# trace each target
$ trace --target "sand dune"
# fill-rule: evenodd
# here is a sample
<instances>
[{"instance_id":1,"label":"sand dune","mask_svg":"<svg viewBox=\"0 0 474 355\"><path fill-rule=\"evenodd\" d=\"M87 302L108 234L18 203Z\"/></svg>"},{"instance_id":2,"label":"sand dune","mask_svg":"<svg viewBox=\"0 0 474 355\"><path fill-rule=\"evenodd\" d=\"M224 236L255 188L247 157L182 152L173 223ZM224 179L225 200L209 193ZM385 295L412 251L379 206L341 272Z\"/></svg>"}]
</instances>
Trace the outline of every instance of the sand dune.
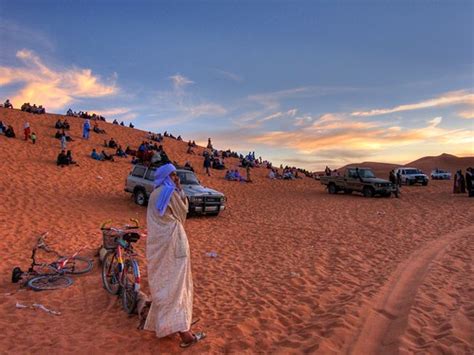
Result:
<instances>
[{"instance_id":1,"label":"sand dune","mask_svg":"<svg viewBox=\"0 0 474 355\"><path fill-rule=\"evenodd\" d=\"M195 316L202 319L195 328L208 332L208 338L191 349L197 353L365 353L473 353L474 308L472 260L473 256L474 200L464 195L451 195L452 181L433 181L426 187L416 186L402 187L402 198L364 198L358 195L329 195L317 181L307 178L291 181L268 181L265 169L253 169L253 184L228 182L223 179L224 172L213 171L211 178L202 174L202 157L186 155L186 143L165 138L164 147L171 159L181 163L190 159L203 183L224 192L228 198L228 208L218 217L190 218L186 225L191 248L195 291ZM109 217L122 224L132 216L145 223L146 209L137 206L123 190L125 178L131 166L128 158L113 162L96 162L87 157L92 148L100 149L104 139L114 137L120 144L136 146L144 139L146 132L102 123L107 135L92 134L90 141L80 139L82 119L70 118L73 141L68 145L80 166L60 168L54 164L60 146L53 127L58 115L38 116L0 108L0 119L13 125L20 138L24 120L28 119L38 138L37 144L0 136L0 191L1 259L0 324L4 334L0 339L0 353L173 353L180 352L176 338L157 339L152 333L136 330L137 320L121 311L119 302L102 289L96 250L100 243L99 224ZM72 252L86 244L85 254L95 258L96 264L92 273L76 277L73 285L65 290L41 293L23 290L9 281L13 266L27 267L35 236L44 231L50 231L49 241L61 251ZM410 163L424 169L437 166L442 158L449 170L473 165L473 158L441 157ZM39 303L62 313L59 317L34 309L15 309L16 301L25 304ZM137 244L138 251L144 255L145 240ZM218 253L218 258L208 258L205 253L212 250ZM146 271L146 260L141 258L142 271ZM238 162L231 158L227 163L236 166Z\"/></svg>"}]
</instances>

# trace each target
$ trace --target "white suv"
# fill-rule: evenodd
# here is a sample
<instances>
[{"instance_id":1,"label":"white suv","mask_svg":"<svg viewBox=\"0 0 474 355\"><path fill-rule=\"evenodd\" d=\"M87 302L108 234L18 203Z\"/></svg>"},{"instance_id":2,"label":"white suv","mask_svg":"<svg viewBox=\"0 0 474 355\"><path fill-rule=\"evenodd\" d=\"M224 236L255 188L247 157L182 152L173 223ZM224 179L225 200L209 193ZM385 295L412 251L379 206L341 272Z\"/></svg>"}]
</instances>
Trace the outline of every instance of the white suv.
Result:
<instances>
[{"instance_id":1,"label":"white suv","mask_svg":"<svg viewBox=\"0 0 474 355\"><path fill-rule=\"evenodd\" d=\"M445 170L439 169L434 169L431 173L431 179L436 180L434 179L445 180L443 179L450 180L451 178L451 173Z\"/></svg>"},{"instance_id":2,"label":"white suv","mask_svg":"<svg viewBox=\"0 0 474 355\"><path fill-rule=\"evenodd\" d=\"M420 170L416 168L406 167L402 167L395 169L395 171L396 176L400 171L401 178L401 182L407 185L413 185L417 183L421 184L424 186L428 185L428 176L426 175Z\"/></svg>"}]
</instances>

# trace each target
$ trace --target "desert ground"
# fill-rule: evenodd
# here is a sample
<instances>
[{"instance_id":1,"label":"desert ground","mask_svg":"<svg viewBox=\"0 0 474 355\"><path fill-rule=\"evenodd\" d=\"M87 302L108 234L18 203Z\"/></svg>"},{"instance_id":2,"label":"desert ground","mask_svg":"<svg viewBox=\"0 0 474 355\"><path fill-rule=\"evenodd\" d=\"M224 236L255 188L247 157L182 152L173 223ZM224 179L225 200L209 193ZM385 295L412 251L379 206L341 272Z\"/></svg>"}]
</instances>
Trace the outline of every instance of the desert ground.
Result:
<instances>
[{"instance_id":1,"label":"desert ground","mask_svg":"<svg viewBox=\"0 0 474 355\"><path fill-rule=\"evenodd\" d=\"M329 195L320 182L306 177L292 181L268 180L266 168L252 169L253 183L228 182L223 179L224 171L213 170L211 178L203 174L201 155L186 155L186 143L165 138L164 147L170 158L182 164L189 159L202 183L225 193L228 207L218 217L191 217L185 225L191 249L194 285L194 318L200 318L194 329L206 331L208 337L188 350L180 350L178 337L157 339L153 333L137 329L138 318L122 312L119 300L102 289L99 262L96 253L101 243L100 223L110 217L118 224L125 224L130 217L137 218L146 229L146 208L137 206L124 190L124 182L131 167L130 158L116 158L116 162L99 162L88 158L92 148L102 149L103 140L113 137L123 146L137 147L145 138L147 132L100 122L107 135L91 134L91 140L81 139L82 118L70 118L72 142L68 144L78 165L61 168L54 163L61 144L54 136L54 124L60 115L34 115L14 110L0 109L0 120L13 126L17 134L15 140L0 136L0 329L0 353L17 354L112 353L236 353L240 354L269 353L283 354L316 353L393 354L397 353L470 354L474 352L474 198L452 193L452 181L430 181L428 186L403 186L401 198L365 198L360 195ZM47 292L35 292L11 283L11 271L15 266L28 267L32 247L38 234L49 231L49 243L59 250L69 254L84 246L84 254L94 259L94 270L89 274L75 277L71 288ZM427 172L436 167L452 170L474 166L474 159L443 155L425 158L417 163ZM145 242L144 238L137 243L145 292L147 288ZM36 145L22 140L24 120L29 122L38 139ZM33 308L17 309L16 302L27 305L38 303L62 313L56 316ZM370 164L381 177L387 178L390 165ZM227 159L228 167L237 167L237 159ZM212 259L205 254L216 251L218 256Z\"/></svg>"}]
</instances>

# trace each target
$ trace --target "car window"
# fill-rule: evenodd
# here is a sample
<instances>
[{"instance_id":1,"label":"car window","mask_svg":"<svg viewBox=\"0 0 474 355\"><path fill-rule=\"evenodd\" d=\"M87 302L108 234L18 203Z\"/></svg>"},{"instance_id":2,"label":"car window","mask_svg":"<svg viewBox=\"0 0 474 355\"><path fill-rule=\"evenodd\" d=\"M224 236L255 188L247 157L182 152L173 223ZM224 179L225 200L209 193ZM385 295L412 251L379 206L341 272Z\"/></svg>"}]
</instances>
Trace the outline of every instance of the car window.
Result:
<instances>
[{"instance_id":1,"label":"car window","mask_svg":"<svg viewBox=\"0 0 474 355\"><path fill-rule=\"evenodd\" d=\"M135 167L132 173L132 176L141 177L145 174L146 167Z\"/></svg>"},{"instance_id":2,"label":"car window","mask_svg":"<svg viewBox=\"0 0 474 355\"><path fill-rule=\"evenodd\" d=\"M178 175L180 179L180 183L184 185L199 185L199 182L196 176L191 172L178 172Z\"/></svg>"},{"instance_id":3,"label":"car window","mask_svg":"<svg viewBox=\"0 0 474 355\"><path fill-rule=\"evenodd\" d=\"M148 169L145 176L145 179L152 181L154 181L154 177L156 170L157 169Z\"/></svg>"}]
</instances>

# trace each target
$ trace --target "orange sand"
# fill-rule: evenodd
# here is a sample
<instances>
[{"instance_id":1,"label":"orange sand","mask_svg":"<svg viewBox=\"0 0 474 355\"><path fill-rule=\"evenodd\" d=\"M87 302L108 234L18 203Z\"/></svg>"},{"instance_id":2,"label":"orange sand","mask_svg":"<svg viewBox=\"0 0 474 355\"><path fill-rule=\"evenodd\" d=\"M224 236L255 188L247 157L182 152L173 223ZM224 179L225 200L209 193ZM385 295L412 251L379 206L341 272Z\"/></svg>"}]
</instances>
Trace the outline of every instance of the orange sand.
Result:
<instances>
[{"instance_id":1,"label":"orange sand","mask_svg":"<svg viewBox=\"0 0 474 355\"><path fill-rule=\"evenodd\" d=\"M474 253L474 199L451 193L452 181L431 181L428 187L414 186L402 188L402 198L364 198L359 195L329 195L317 181L307 178L296 181L268 181L264 168L252 170L253 184L244 184L224 181L222 172L214 171L210 178L202 174L202 157L186 155L186 144L166 138L164 146L171 159L182 163L189 158L203 183L224 192L228 198L228 209L217 217L190 218L186 225L191 248L195 291L195 317L202 318L195 328L208 332L208 338L192 348L192 352L213 353L341 353L345 352L383 354L400 352L445 353L472 353L474 349L474 277L472 261ZM73 286L63 290L39 293L20 289L9 281L13 266L27 267L35 236L44 231L50 231L49 241L60 250L70 253L87 244L86 254L93 257L100 242L99 224L108 217L124 224L129 217L136 217L144 224L146 209L134 204L130 196L123 191L124 181L131 166L127 158L113 163L92 161L88 156L93 147L100 150L104 139L113 137L125 148L128 143L135 148L145 137L146 132L102 123L108 135L91 134L90 141L80 139L82 119L68 117L74 142L67 144L80 167L56 167L55 160L61 143L53 138L56 115L33 115L0 108L0 120L13 125L19 138L11 139L0 136L0 222L1 228L0 353L171 353L180 352L176 336L157 340L154 334L136 329L137 318L128 316L121 310L119 301L102 290L98 261L90 274L76 277ZM443 166L434 158L426 158L421 167L426 171L437 166L452 170L474 165L474 158L444 157ZM39 138L36 145L22 141L22 124L27 118ZM57 317L38 310L14 308L17 301L24 304L40 303L63 314ZM142 257L141 263L146 290L146 260ZM208 258L205 253L212 250L218 252L218 258ZM136 246L144 256L145 239ZM388 174L387 164L375 168ZM231 158L227 163L236 164Z\"/></svg>"}]
</instances>

